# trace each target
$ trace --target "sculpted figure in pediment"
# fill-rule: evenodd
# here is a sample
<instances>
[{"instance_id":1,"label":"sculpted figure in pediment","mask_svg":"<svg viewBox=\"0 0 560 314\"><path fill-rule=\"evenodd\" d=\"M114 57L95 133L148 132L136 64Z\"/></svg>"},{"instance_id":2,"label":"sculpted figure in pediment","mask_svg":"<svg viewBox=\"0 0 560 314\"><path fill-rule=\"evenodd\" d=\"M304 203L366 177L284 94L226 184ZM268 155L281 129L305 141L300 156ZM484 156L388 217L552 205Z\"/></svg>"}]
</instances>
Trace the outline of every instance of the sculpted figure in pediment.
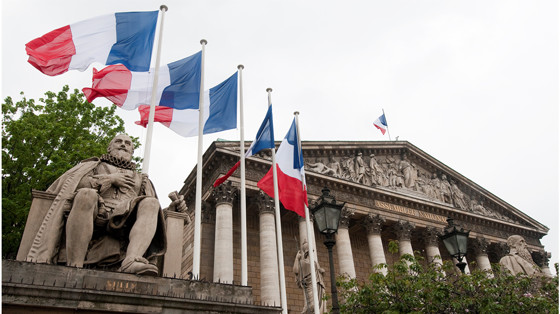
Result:
<instances>
[{"instance_id":1,"label":"sculpted figure in pediment","mask_svg":"<svg viewBox=\"0 0 560 314\"><path fill-rule=\"evenodd\" d=\"M441 188L440 191L442 200L446 203L451 204L452 204L452 195L451 186L445 174L442 174L441 184Z\"/></svg>"},{"instance_id":2,"label":"sculpted figure in pediment","mask_svg":"<svg viewBox=\"0 0 560 314\"><path fill-rule=\"evenodd\" d=\"M362 157L362 153L360 151L355 158L356 175L356 179L355 182L361 183L365 183L365 171L366 173L365 165L364 161Z\"/></svg>"},{"instance_id":3,"label":"sculpted figure in pediment","mask_svg":"<svg viewBox=\"0 0 560 314\"><path fill-rule=\"evenodd\" d=\"M378 163L375 157L375 153L370 155L369 168L369 173L372 184L382 186L386 186L388 185L388 181L387 177L384 172L385 172L381 165Z\"/></svg>"},{"instance_id":4,"label":"sculpted figure in pediment","mask_svg":"<svg viewBox=\"0 0 560 314\"><path fill-rule=\"evenodd\" d=\"M348 180L350 180L356 182L356 175L354 159L353 157L347 157L343 159L342 164L343 173L342 178Z\"/></svg>"},{"instance_id":5,"label":"sculpted figure in pediment","mask_svg":"<svg viewBox=\"0 0 560 314\"><path fill-rule=\"evenodd\" d=\"M417 179L417 172L412 164L408 159L406 154L403 154L402 157L401 161L399 163L398 168L402 174L403 176L403 183L404 187L409 188L410 188L414 187L416 179Z\"/></svg>"},{"instance_id":6,"label":"sculpted figure in pediment","mask_svg":"<svg viewBox=\"0 0 560 314\"><path fill-rule=\"evenodd\" d=\"M320 158L317 158L316 162L314 163L308 163L307 166L307 170L318 173L323 174L334 176L338 176L336 170L329 167L323 163L322 162Z\"/></svg>"},{"instance_id":7,"label":"sculpted figure in pediment","mask_svg":"<svg viewBox=\"0 0 560 314\"><path fill-rule=\"evenodd\" d=\"M388 164L387 165L387 174L389 181L389 186L394 187L403 187L404 183L404 177L400 171L399 171L397 163L394 158L393 158L389 156L387 159Z\"/></svg>"},{"instance_id":8,"label":"sculpted figure in pediment","mask_svg":"<svg viewBox=\"0 0 560 314\"><path fill-rule=\"evenodd\" d=\"M463 210L467 210L468 206L466 201L465 200L465 196L461 190L459 188L454 180L451 180L451 193L453 201L453 204L457 207L461 208Z\"/></svg>"}]
</instances>

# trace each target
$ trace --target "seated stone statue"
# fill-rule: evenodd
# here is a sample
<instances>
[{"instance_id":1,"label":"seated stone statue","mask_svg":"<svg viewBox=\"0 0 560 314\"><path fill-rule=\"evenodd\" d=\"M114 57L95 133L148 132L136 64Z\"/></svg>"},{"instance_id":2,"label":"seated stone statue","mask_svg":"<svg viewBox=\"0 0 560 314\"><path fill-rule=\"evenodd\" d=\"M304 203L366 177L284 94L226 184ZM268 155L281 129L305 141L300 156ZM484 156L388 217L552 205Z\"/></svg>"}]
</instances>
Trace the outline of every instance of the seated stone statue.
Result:
<instances>
[{"instance_id":1,"label":"seated stone statue","mask_svg":"<svg viewBox=\"0 0 560 314\"><path fill-rule=\"evenodd\" d=\"M115 137L108 146L108 153L98 158L91 158L86 160L69 170L55 181L46 192L56 195L40 225L27 254L27 261L47 263L65 263L69 266L82 267L86 265L115 268L123 272L150 275L158 275L156 259L165 253L167 244L164 218L153 186L147 175L135 171L136 166L132 161L134 147L131 138L123 133ZM182 198L178 207L186 207Z\"/></svg>"},{"instance_id":2,"label":"seated stone statue","mask_svg":"<svg viewBox=\"0 0 560 314\"><path fill-rule=\"evenodd\" d=\"M509 254L505 256L500 259L500 263L514 275L521 273L522 274L526 274L530 276L537 275L541 275L541 270L534 262L523 237L518 235L513 235L508 238L507 243L510 250Z\"/></svg>"}]
</instances>

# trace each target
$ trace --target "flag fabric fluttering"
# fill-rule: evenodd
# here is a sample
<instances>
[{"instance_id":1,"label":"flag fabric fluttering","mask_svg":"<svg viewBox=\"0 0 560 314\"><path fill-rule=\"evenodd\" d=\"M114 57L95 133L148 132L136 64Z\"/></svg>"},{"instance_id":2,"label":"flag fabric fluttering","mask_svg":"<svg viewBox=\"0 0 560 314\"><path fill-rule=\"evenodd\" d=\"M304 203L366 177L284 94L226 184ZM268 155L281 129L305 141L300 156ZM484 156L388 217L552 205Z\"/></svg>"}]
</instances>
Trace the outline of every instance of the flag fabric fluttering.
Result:
<instances>
[{"instance_id":1,"label":"flag fabric fluttering","mask_svg":"<svg viewBox=\"0 0 560 314\"><path fill-rule=\"evenodd\" d=\"M158 15L158 11L148 11L146 12L126 12L110 14L82 21L59 28L31 41L26 44L26 51L29 56L28 62L44 74L54 76L73 70L85 71L92 62L99 62L106 65L122 64L132 71L149 71Z\"/></svg>"},{"instance_id":2,"label":"flag fabric fluttering","mask_svg":"<svg viewBox=\"0 0 560 314\"><path fill-rule=\"evenodd\" d=\"M203 134L208 134L233 129L237 127L237 72L224 81L204 93L204 122ZM155 106L154 122L159 122L183 137L190 137L198 135L199 116L198 104L187 109L178 109L174 107L164 106ZM146 105L142 105L138 107L141 118L136 124L146 127L148 122L150 106Z\"/></svg>"},{"instance_id":3,"label":"flag fabric fluttering","mask_svg":"<svg viewBox=\"0 0 560 314\"><path fill-rule=\"evenodd\" d=\"M384 135L388 127L387 123L384 112L381 116L376 119L374 123L373 123L375 127L379 129L382 133Z\"/></svg>"},{"instance_id":4,"label":"flag fabric fluttering","mask_svg":"<svg viewBox=\"0 0 560 314\"><path fill-rule=\"evenodd\" d=\"M286 209L293 211L302 217L305 217L305 206L308 206L303 157L298 140L296 123L295 118L290 129L280 145L276 153L276 160L279 200ZM265 176L258 182L257 186L273 199L274 197L274 192L273 171L272 166Z\"/></svg>"},{"instance_id":5,"label":"flag fabric fluttering","mask_svg":"<svg viewBox=\"0 0 560 314\"><path fill-rule=\"evenodd\" d=\"M256 137L245 154L245 157L249 157L254 155L260 152L261 150L270 148L275 149L274 139L273 122L272 110L272 106L269 106L267 113L257 133ZM213 186L216 187L226 181L236 170L240 165L240 160L224 175L216 180Z\"/></svg>"},{"instance_id":6,"label":"flag fabric fluttering","mask_svg":"<svg viewBox=\"0 0 560 314\"><path fill-rule=\"evenodd\" d=\"M151 101L154 76L154 71L142 72L131 71L121 64L109 66L99 71L93 69L92 87L81 89L89 102L99 97L104 97L123 109L132 111L141 105L149 105ZM201 77L201 60L202 52L193 55L160 67L158 79L158 87L156 93L156 105L177 109L197 109L199 104Z\"/></svg>"}]
</instances>

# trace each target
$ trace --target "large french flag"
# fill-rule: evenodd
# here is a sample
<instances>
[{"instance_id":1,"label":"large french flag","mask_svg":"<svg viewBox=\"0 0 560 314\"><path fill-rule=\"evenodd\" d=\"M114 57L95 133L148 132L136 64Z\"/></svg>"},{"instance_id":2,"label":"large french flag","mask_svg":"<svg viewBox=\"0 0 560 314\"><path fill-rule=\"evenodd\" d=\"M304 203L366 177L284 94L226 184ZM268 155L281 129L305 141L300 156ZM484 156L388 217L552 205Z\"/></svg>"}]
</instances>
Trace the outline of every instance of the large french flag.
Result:
<instances>
[{"instance_id":1,"label":"large french flag","mask_svg":"<svg viewBox=\"0 0 560 314\"><path fill-rule=\"evenodd\" d=\"M272 108L271 104L268 108L267 113L257 133L256 137L245 154L245 157L249 157L254 155L258 153L264 149L275 149L273 125ZM227 180L235 171L240 165L240 161L238 161L225 175L217 179L213 185L215 188Z\"/></svg>"},{"instance_id":2,"label":"large french flag","mask_svg":"<svg viewBox=\"0 0 560 314\"><path fill-rule=\"evenodd\" d=\"M225 81L214 87L204 93L204 113L203 124L204 122L203 134L208 134L236 128L237 126L237 95L238 77L236 72ZM174 107L162 106L156 106L155 109L154 121L161 123L178 134L185 137L198 136L199 117L198 102L195 107L192 106L186 109L179 109ZM142 105L138 107L141 118L136 124L146 127L148 122L150 106L146 105Z\"/></svg>"},{"instance_id":3,"label":"large french flag","mask_svg":"<svg viewBox=\"0 0 560 314\"><path fill-rule=\"evenodd\" d=\"M287 209L295 212L302 217L305 217L305 208L308 204L306 188L303 156L299 147L296 123L295 118L286 136L283 140L276 153L276 159L279 199L283 206ZM274 191L273 172L272 167L263 178L258 182L257 186L273 199L274 197Z\"/></svg>"},{"instance_id":4,"label":"large french flag","mask_svg":"<svg viewBox=\"0 0 560 314\"><path fill-rule=\"evenodd\" d=\"M93 69L92 87L82 89L89 103L99 97L104 97L123 109L132 111L141 105L147 105L151 103L154 75L154 70L147 72L139 72L131 71L124 66L120 65L111 65L99 71ZM199 52L191 56L160 67L158 78L158 85L156 95L156 104L180 110L198 108L200 94L201 74L201 57L203 53Z\"/></svg>"},{"instance_id":5,"label":"large french flag","mask_svg":"<svg viewBox=\"0 0 560 314\"><path fill-rule=\"evenodd\" d=\"M147 12L127 12L110 14L86 20L59 28L31 41L26 44L26 51L29 56L28 62L44 74L55 76L71 70L85 71L92 62L99 62L106 65L122 64L132 71L149 71L158 14L158 11L149 11Z\"/></svg>"}]
</instances>

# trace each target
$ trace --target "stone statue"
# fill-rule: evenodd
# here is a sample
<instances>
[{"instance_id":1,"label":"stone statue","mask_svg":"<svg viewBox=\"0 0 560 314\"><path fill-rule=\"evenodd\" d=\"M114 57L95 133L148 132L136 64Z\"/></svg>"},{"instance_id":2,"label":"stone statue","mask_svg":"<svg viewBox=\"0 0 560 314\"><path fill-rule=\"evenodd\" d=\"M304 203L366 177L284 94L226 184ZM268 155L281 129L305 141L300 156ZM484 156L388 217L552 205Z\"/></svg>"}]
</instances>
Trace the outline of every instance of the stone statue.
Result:
<instances>
[{"instance_id":1,"label":"stone statue","mask_svg":"<svg viewBox=\"0 0 560 314\"><path fill-rule=\"evenodd\" d=\"M355 159L356 175L356 179L355 181L359 183L365 183L365 165L364 161L362 157L362 152L358 153Z\"/></svg>"},{"instance_id":2,"label":"stone statue","mask_svg":"<svg viewBox=\"0 0 560 314\"><path fill-rule=\"evenodd\" d=\"M413 166L409 161L406 155L407 154L403 154L401 161L399 163L398 168L402 173L404 182L403 183L404 187L409 188L410 188L414 187L417 176L417 172L415 170Z\"/></svg>"},{"instance_id":3,"label":"stone statue","mask_svg":"<svg viewBox=\"0 0 560 314\"><path fill-rule=\"evenodd\" d=\"M334 172L334 176L338 178L340 178L342 175L342 168L339 162L337 162L333 156L330 156L329 159L328 168L332 169Z\"/></svg>"},{"instance_id":4,"label":"stone statue","mask_svg":"<svg viewBox=\"0 0 560 314\"><path fill-rule=\"evenodd\" d=\"M382 187L384 182L383 177L384 177L382 168L377 161L375 157L375 154L371 154L370 157L369 167L370 173L370 177L372 184L377 185L381 185Z\"/></svg>"},{"instance_id":5,"label":"stone statue","mask_svg":"<svg viewBox=\"0 0 560 314\"><path fill-rule=\"evenodd\" d=\"M135 170L136 166L132 161L134 147L131 138L123 133L114 137L110 143L107 152L99 158L92 158L85 160L62 175L50 186L46 192L56 195L44 218L27 255L27 261L50 263L65 263L69 266L80 267L91 265L110 268L119 266L118 271L137 274L157 275L156 259L164 254L167 246L164 218L154 189L147 175L139 173ZM179 211L187 208L181 198L173 204Z\"/></svg>"},{"instance_id":6,"label":"stone statue","mask_svg":"<svg viewBox=\"0 0 560 314\"><path fill-rule=\"evenodd\" d=\"M468 206L466 200L465 202L465 197L463 193L459 188L454 180L451 180L451 193L453 201L453 204L463 210L467 210Z\"/></svg>"},{"instance_id":7,"label":"stone statue","mask_svg":"<svg viewBox=\"0 0 560 314\"><path fill-rule=\"evenodd\" d=\"M442 200L446 203L450 204L454 203L452 201L452 195L451 186L445 174L442 174L441 184L440 187L441 187L440 191Z\"/></svg>"},{"instance_id":8,"label":"stone statue","mask_svg":"<svg viewBox=\"0 0 560 314\"><path fill-rule=\"evenodd\" d=\"M507 244L509 248L509 254L508 254L500 259L500 264L510 271L514 275L521 273L521 274L525 274L530 276L541 275L542 273L539 267L535 264L529 251L527 248L527 245L523 237L518 235L511 235L507 240Z\"/></svg>"},{"instance_id":9,"label":"stone statue","mask_svg":"<svg viewBox=\"0 0 560 314\"><path fill-rule=\"evenodd\" d=\"M303 289L304 296L306 301L302 313L313 313L314 304L313 301L313 296L311 272L308 243L306 241L298 252L294 262L293 269L296 279L297 286ZM317 261L315 261L315 271L317 283L317 289L320 313L323 313L326 309L326 305L323 299L325 288L323 277L324 270L319 265Z\"/></svg>"},{"instance_id":10,"label":"stone statue","mask_svg":"<svg viewBox=\"0 0 560 314\"><path fill-rule=\"evenodd\" d=\"M337 174L336 170L328 167L328 166L323 163L318 159L317 159L316 163L308 163L308 170L314 172L327 175L336 176Z\"/></svg>"}]
</instances>

